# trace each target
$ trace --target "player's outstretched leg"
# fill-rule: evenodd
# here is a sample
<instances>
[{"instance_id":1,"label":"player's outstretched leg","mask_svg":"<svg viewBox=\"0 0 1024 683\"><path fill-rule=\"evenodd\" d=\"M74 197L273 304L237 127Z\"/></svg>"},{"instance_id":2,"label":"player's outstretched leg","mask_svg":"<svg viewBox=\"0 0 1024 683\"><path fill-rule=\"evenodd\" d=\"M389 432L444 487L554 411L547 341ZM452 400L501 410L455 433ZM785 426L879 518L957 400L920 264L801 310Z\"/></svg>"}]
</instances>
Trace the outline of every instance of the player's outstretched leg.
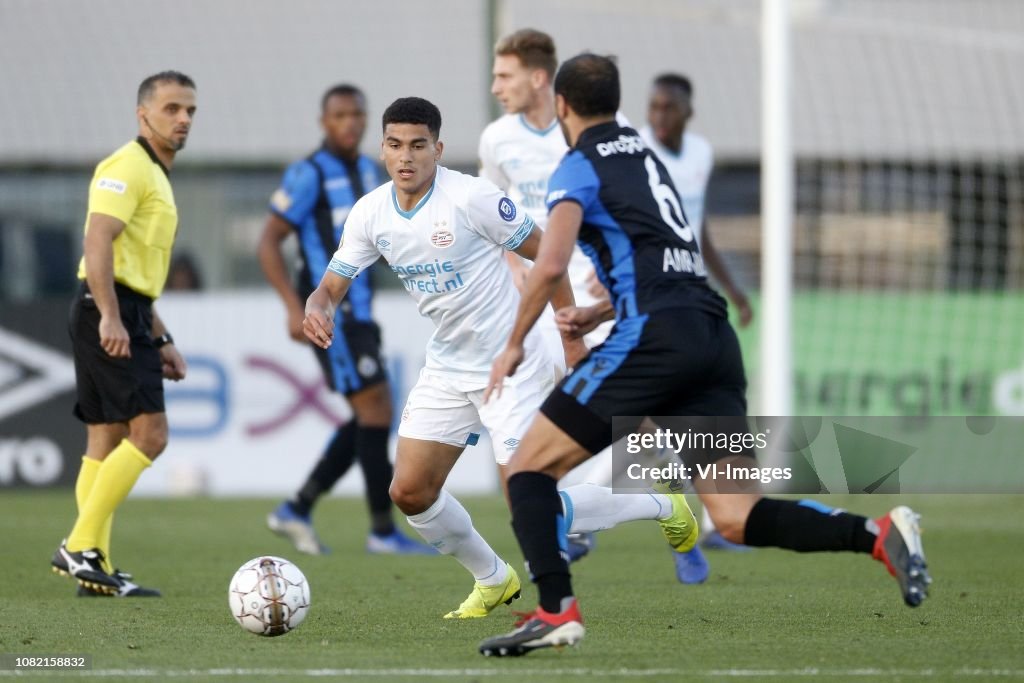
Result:
<instances>
[{"instance_id":1,"label":"player's outstretched leg","mask_svg":"<svg viewBox=\"0 0 1024 683\"><path fill-rule=\"evenodd\" d=\"M882 562L899 583L904 602L909 606L916 607L926 598L931 580L927 570L918 524L918 516L908 507L900 506L876 520L829 507L813 500L781 500L749 494L719 494L701 496L724 535L733 542L741 542L754 547L777 547L801 552L842 551L866 553Z\"/></svg>"},{"instance_id":2,"label":"player's outstretched leg","mask_svg":"<svg viewBox=\"0 0 1024 683\"><path fill-rule=\"evenodd\" d=\"M615 493L608 487L586 483L569 487L559 492L567 529L573 535L611 528L628 521L657 520L672 550L677 578L680 582L690 584L706 580L709 570L706 560L696 547L699 529L693 514L682 494L650 491L637 493ZM572 536L569 536L568 555L570 561L576 559L573 554Z\"/></svg>"},{"instance_id":3,"label":"player's outstretched leg","mask_svg":"<svg viewBox=\"0 0 1024 683\"><path fill-rule=\"evenodd\" d=\"M921 604L928 594L928 589L932 580L928 572L918 524L920 516L906 506L897 506L886 515L875 520L878 526L878 536L871 556L883 563L891 575L897 579L905 602L908 606L915 607Z\"/></svg>"},{"instance_id":4,"label":"player's outstretched leg","mask_svg":"<svg viewBox=\"0 0 1024 683\"><path fill-rule=\"evenodd\" d=\"M612 451L610 447L596 454L575 471L583 471L581 478L583 483L609 488L612 484ZM570 563L574 563L594 551L596 547L596 535L591 532L568 534L568 551ZM569 473L562 481L573 478L573 474Z\"/></svg>"}]
</instances>

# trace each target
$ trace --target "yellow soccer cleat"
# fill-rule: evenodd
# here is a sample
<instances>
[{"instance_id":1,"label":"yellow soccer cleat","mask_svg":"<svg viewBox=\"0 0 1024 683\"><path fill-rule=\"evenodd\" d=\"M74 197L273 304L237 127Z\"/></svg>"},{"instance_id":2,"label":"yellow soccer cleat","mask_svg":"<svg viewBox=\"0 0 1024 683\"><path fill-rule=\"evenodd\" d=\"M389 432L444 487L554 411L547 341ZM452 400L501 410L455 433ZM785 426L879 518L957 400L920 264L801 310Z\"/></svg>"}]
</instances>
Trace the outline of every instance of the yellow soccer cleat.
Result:
<instances>
[{"instance_id":1,"label":"yellow soccer cleat","mask_svg":"<svg viewBox=\"0 0 1024 683\"><path fill-rule=\"evenodd\" d=\"M658 521L667 540L674 551L681 553L689 552L696 544L699 534L698 526L693 514L686 501L684 495L678 493L666 494L672 503L672 514L668 517Z\"/></svg>"},{"instance_id":2,"label":"yellow soccer cleat","mask_svg":"<svg viewBox=\"0 0 1024 683\"><path fill-rule=\"evenodd\" d=\"M515 570L506 563L507 573L506 581L496 586L484 586L476 582L472 591L459 607L445 615L444 619L464 619L485 617L492 611L501 604L509 604L521 596L521 582Z\"/></svg>"}]
</instances>

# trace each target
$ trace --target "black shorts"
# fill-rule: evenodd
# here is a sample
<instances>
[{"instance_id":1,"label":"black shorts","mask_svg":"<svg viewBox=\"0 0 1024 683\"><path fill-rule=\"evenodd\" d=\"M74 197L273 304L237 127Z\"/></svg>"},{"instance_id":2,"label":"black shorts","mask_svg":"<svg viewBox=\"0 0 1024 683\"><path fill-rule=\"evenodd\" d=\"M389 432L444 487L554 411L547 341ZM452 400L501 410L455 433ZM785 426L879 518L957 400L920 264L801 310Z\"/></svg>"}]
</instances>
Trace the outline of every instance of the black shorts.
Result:
<instances>
[{"instance_id":1,"label":"black shorts","mask_svg":"<svg viewBox=\"0 0 1024 683\"><path fill-rule=\"evenodd\" d=\"M639 418L650 415L703 416L744 416L746 412L746 381L738 338L727 319L698 309L677 308L663 310L617 322L607 340L596 348L563 379L541 407L541 412L589 452L595 454L639 426ZM617 419L613 430L612 417L637 416L636 425Z\"/></svg>"},{"instance_id":2,"label":"black shorts","mask_svg":"<svg viewBox=\"0 0 1024 683\"><path fill-rule=\"evenodd\" d=\"M130 336L130 358L112 358L100 345L99 330L100 314L94 299L83 282L72 304L69 319L69 331L72 343L77 385L77 402L72 413L86 424L106 424L126 422L143 413L164 413L165 409L161 356L152 341L152 303L150 299L120 284L115 286L122 322Z\"/></svg>"},{"instance_id":3,"label":"black shorts","mask_svg":"<svg viewBox=\"0 0 1024 683\"><path fill-rule=\"evenodd\" d=\"M315 346L313 347L328 384L334 390L347 396L387 380L386 370L381 349L382 344L380 328L375 322L351 320L342 318L336 323L334 339L331 346L326 350Z\"/></svg>"}]
</instances>

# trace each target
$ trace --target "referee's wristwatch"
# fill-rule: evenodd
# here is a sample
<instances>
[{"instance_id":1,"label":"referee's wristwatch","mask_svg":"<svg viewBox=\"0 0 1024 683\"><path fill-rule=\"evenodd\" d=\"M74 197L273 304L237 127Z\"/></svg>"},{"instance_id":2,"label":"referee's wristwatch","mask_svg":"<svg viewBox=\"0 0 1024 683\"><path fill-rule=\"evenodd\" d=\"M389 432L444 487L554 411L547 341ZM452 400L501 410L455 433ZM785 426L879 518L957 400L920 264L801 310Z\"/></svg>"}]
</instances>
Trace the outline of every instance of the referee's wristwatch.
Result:
<instances>
[{"instance_id":1,"label":"referee's wristwatch","mask_svg":"<svg viewBox=\"0 0 1024 683\"><path fill-rule=\"evenodd\" d=\"M168 344L173 344L174 342L173 337L168 333L163 334L163 335L153 338L153 343L156 348L159 349Z\"/></svg>"}]
</instances>

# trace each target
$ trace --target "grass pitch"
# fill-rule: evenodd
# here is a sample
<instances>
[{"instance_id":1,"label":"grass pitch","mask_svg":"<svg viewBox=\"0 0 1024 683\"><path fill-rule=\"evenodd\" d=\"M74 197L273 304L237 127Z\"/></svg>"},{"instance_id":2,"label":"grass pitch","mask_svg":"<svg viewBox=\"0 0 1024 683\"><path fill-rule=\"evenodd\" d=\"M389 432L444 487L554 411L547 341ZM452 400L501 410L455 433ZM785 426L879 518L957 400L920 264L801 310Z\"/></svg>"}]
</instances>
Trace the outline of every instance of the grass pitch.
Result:
<instances>
[{"instance_id":1,"label":"grass pitch","mask_svg":"<svg viewBox=\"0 0 1024 683\"><path fill-rule=\"evenodd\" d=\"M164 599L77 599L73 582L50 573L48 559L74 519L73 491L56 493L4 493L0 498L0 536L6 576L0 587L0 653L31 655L92 655L92 672L28 672L31 679L109 676L127 680L207 680L341 678L352 680L695 680L731 678L789 680L945 680L967 676L976 680L1024 678L1024 496L914 496L901 498L923 514L925 548L935 582L930 599L917 610L903 606L895 581L870 557L844 554L802 555L762 548L745 554L711 552L712 577L701 587L677 584L669 553L655 523L637 522L599 534L597 551L572 568L588 631L580 647L562 652L540 651L519 659L485 659L476 652L478 641L512 626L511 610L503 606L487 619L464 621L441 620L470 591L472 580L451 558L368 556L363 549L367 519L362 500L328 499L317 508L315 520L333 555L304 557L266 529L264 519L276 500L129 500L116 515L113 554L116 565L133 573L141 584L161 588ZM297 563L311 582L312 608L301 628L281 638L260 638L237 627L227 609L227 583L240 564L260 554L282 555ZM523 566L502 499L464 499L481 532L516 568ZM826 497L828 503L876 516L896 503L887 496ZM537 603L534 588L513 606L526 611Z\"/></svg>"}]
</instances>

